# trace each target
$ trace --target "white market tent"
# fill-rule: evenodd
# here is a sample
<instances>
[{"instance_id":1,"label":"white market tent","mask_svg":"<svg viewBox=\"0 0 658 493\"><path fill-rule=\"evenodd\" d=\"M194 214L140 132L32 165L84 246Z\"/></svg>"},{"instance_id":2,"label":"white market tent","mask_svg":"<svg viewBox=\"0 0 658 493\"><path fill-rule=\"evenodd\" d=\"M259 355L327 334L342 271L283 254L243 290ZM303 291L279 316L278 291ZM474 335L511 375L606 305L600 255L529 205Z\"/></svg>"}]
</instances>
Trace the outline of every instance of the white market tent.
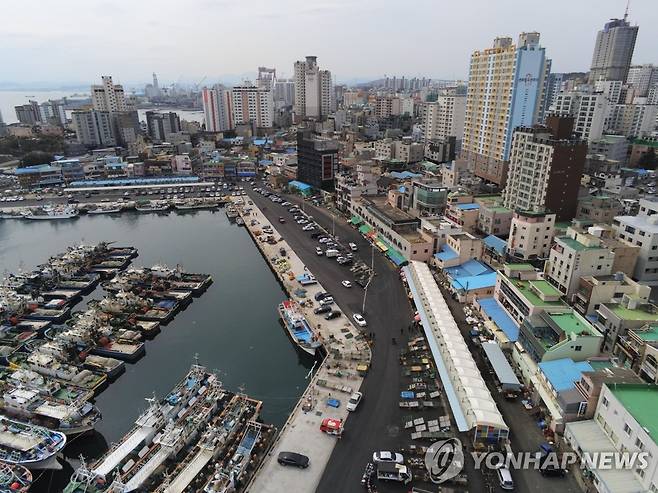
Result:
<instances>
[{"instance_id":1,"label":"white market tent","mask_svg":"<svg viewBox=\"0 0 658 493\"><path fill-rule=\"evenodd\" d=\"M404 269L427 339L454 416L460 431L475 430L489 430L483 433L490 437L506 437L509 430L490 393L476 365L446 302L437 285L428 266L423 262L412 261Z\"/></svg>"}]
</instances>

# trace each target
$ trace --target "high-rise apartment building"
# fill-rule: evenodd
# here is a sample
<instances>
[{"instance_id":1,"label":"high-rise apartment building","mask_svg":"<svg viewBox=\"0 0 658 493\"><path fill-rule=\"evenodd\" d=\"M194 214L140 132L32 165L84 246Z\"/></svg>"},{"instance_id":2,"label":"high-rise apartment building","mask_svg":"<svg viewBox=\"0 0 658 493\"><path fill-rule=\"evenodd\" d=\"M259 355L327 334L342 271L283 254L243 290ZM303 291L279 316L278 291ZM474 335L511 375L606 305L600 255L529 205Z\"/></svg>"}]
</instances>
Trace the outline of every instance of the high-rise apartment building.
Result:
<instances>
[{"instance_id":1,"label":"high-rise apartment building","mask_svg":"<svg viewBox=\"0 0 658 493\"><path fill-rule=\"evenodd\" d=\"M617 104L610 107L606 124L606 130L611 133L632 137L645 137L651 134L656 126L658 111L658 106L654 104Z\"/></svg>"},{"instance_id":2,"label":"high-rise apartment building","mask_svg":"<svg viewBox=\"0 0 658 493\"><path fill-rule=\"evenodd\" d=\"M550 73L548 78L546 82L546 91L544 99L544 103L543 116L546 116L548 113L550 108L554 103L558 95L562 89L562 85L564 78L564 74L560 73ZM540 122L544 119L541 117Z\"/></svg>"},{"instance_id":3,"label":"high-rise apartment building","mask_svg":"<svg viewBox=\"0 0 658 493\"><path fill-rule=\"evenodd\" d=\"M258 87L265 89L269 91L274 91L276 83L276 69L272 68L262 67L258 67L258 75L256 83Z\"/></svg>"},{"instance_id":4,"label":"high-rise apartment building","mask_svg":"<svg viewBox=\"0 0 658 493\"><path fill-rule=\"evenodd\" d=\"M609 108L611 104L603 93L584 90L562 92L558 94L553 105L550 107L550 112L558 115L574 117L574 131L578 133L584 139L590 142L601 139L605 129Z\"/></svg>"},{"instance_id":5,"label":"high-rise apartment building","mask_svg":"<svg viewBox=\"0 0 658 493\"><path fill-rule=\"evenodd\" d=\"M231 96L233 108L233 120L236 125L247 124L251 124L256 128L272 128L274 120L274 106L272 94L270 90L256 86L246 85L232 87Z\"/></svg>"},{"instance_id":6,"label":"high-rise apartment building","mask_svg":"<svg viewBox=\"0 0 658 493\"><path fill-rule=\"evenodd\" d=\"M180 119L177 113L173 112L166 112L146 111L147 130L149 135L155 142L164 142L169 141L170 136L181 131Z\"/></svg>"},{"instance_id":7,"label":"high-rise apartment building","mask_svg":"<svg viewBox=\"0 0 658 493\"><path fill-rule=\"evenodd\" d=\"M334 106L334 93L331 72L327 70L320 70L317 64L317 57L313 56L307 56L305 61L297 61L294 65L294 81L295 87L294 118L296 123L305 119L314 119L318 120L330 114Z\"/></svg>"},{"instance_id":8,"label":"high-rise apartment building","mask_svg":"<svg viewBox=\"0 0 658 493\"><path fill-rule=\"evenodd\" d=\"M596 41L588 80L591 84L600 79L625 81L629 71L638 31L638 26L631 26L627 19L627 13L623 19L613 19L604 25L604 29L597 33Z\"/></svg>"},{"instance_id":9,"label":"high-rise apartment building","mask_svg":"<svg viewBox=\"0 0 658 493\"><path fill-rule=\"evenodd\" d=\"M202 98L206 131L213 132L221 132L235 128L233 117L233 108L231 94L231 90L221 85L216 85L211 88L203 88L202 93Z\"/></svg>"},{"instance_id":10,"label":"high-rise apartment building","mask_svg":"<svg viewBox=\"0 0 658 493\"><path fill-rule=\"evenodd\" d=\"M421 127L425 142L437 139L444 139L448 137L455 137L457 141L461 141L463 137L464 127L464 121L466 106L466 95L438 95L436 102L428 102L423 104L422 111Z\"/></svg>"},{"instance_id":11,"label":"high-rise apartment building","mask_svg":"<svg viewBox=\"0 0 658 493\"><path fill-rule=\"evenodd\" d=\"M499 185L504 185L513 129L519 126L531 126L537 122L542 110L546 86L545 81L550 70L550 61L546 58L544 48L539 46L539 33L523 33L519 36L518 45L514 45L511 37L496 38L492 48L474 52L471 57L461 157L477 176Z\"/></svg>"},{"instance_id":12,"label":"high-rise apartment building","mask_svg":"<svg viewBox=\"0 0 658 493\"><path fill-rule=\"evenodd\" d=\"M277 79L275 84L274 95L274 99L275 103L281 103L285 106L293 106L295 99L295 84L293 79Z\"/></svg>"},{"instance_id":13,"label":"high-rise apartment building","mask_svg":"<svg viewBox=\"0 0 658 493\"><path fill-rule=\"evenodd\" d=\"M21 123L29 125L34 125L41 121L39 106L36 101L30 101L29 104L15 106L15 110L18 121Z\"/></svg>"},{"instance_id":14,"label":"high-rise apartment building","mask_svg":"<svg viewBox=\"0 0 658 493\"><path fill-rule=\"evenodd\" d=\"M628 85L633 87L636 96L644 97L647 96L651 87L658 86L658 66L651 64L644 64L642 65L635 65L630 67L626 81Z\"/></svg>"},{"instance_id":15,"label":"high-rise apartment building","mask_svg":"<svg viewBox=\"0 0 658 493\"><path fill-rule=\"evenodd\" d=\"M115 134L115 130L111 115L108 111L89 110L87 111L75 111L71 114L76 133L78 142L90 147L96 148L113 146L117 145L117 140Z\"/></svg>"},{"instance_id":16,"label":"high-rise apartment building","mask_svg":"<svg viewBox=\"0 0 658 493\"><path fill-rule=\"evenodd\" d=\"M91 85L91 92L93 109L98 111L117 112L129 110L122 85L114 84L111 76L102 76L102 85Z\"/></svg>"},{"instance_id":17,"label":"high-rise apartment building","mask_svg":"<svg viewBox=\"0 0 658 493\"><path fill-rule=\"evenodd\" d=\"M514 133L507 182L503 195L503 205L509 209L539 212L548 211L556 214L558 221L571 220L576 214L579 189L587 152L587 143L573 133L573 118L569 117L547 116L546 126L538 125L529 128L519 127Z\"/></svg>"}]
</instances>

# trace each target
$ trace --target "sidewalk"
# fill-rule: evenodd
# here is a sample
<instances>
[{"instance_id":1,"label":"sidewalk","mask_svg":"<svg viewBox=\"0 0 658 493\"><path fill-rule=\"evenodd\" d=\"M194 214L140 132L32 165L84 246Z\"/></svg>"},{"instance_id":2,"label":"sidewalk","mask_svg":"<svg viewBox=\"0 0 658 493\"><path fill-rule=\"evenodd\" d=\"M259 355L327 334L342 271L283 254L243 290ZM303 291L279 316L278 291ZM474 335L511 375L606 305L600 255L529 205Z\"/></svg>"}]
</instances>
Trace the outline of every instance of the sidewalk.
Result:
<instances>
[{"instance_id":1,"label":"sidewalk","mask_svg":"<svg viewBox=\"0 0 658 493\"><path fill-rule=\"evenodd\" d=\"M260 468L246 491L262 493L290 492L313 493L316 489L338 438L321 432L320 425L323 419L327 417L346 419L348 414L345 408L350 393L359 389L363 380L356 372L356 366L361 361L370 361L370 349L367 343L359 336L359 332L345 316L335 320L327 321L313 313L314 295L324 290L320 283L305 287L306 298L295 297L293 293L301 287L294 278L299 275L310 272L289 245L283 240L271 245L265 241L266 235L259 235L263 227L269 225L273 228L275 240L281 237L273 226L256 206L244 207L251 210L241 212L245 224L258 247L289 295L299 302L311 301L308 305L302 307L309 324L317 329L322 339L327 355L323 362L317 367L309 385L294 409ZM304 470L282 466L277 463L277 457L280 451L292 451L304 454L310 458L310 467ZM329 397L340 400L341 404L338 410L325 404ZM280 259L279 250L283 247L286 251L286 262L277 264L276 260ZM333 390L331 386L342 387L347 391ZM322 387L318 381L327 382Z\"/></svg>"}]
</instances>

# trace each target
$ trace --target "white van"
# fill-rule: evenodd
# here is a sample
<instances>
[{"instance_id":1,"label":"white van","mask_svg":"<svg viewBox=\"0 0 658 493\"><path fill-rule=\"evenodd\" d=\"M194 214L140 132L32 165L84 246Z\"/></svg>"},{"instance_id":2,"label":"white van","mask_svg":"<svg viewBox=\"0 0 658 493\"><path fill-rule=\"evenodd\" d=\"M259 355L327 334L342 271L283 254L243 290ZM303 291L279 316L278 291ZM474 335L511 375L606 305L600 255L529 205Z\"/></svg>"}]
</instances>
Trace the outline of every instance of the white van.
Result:
<instances>
[{"instance_id":1,"label":"white van","mask_svg":"<svg viewBox=\"0 0 658 493\"><path fill-rule=\"evenodd\" d=\"M325 256L330 258L335 257L337 257L339 253L339 251L335 249L329 249L325 251Z\"/></svg>"},{"instance_id":2,"label":"white van","mask_svg":"<svg viewBox=\"0 0 658 493\"><path fill-rule=\"evenodd\" d=\"M497 468L496 471L499 482L500 487L505 490L514 490L514 483L509 469L501 466L501 467Z\"/></svg>"}]
</instances>

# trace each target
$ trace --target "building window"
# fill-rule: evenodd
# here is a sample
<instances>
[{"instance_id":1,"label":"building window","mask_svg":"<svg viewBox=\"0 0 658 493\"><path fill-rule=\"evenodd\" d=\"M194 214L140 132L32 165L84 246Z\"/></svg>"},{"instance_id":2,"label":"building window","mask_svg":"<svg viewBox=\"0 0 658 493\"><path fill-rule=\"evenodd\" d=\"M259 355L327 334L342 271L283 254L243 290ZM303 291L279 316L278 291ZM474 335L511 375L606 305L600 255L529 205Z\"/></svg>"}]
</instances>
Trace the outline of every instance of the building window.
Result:
<instances>
[{"instance_id":1,"label":"building window","mask_svg":"<svg viewBox=\"0 0 658 493\"><path fill-rule=\"evenodd\" d=\"M609 403L608 399L604 396L602 399L602 405L606 408L608 408L609 404Z\"/></svg>"},{"instance_id":2,"label":"building window","mask_svg":"<svg viewBox=\"0 0 658 493\"><path fill-rule=\"evenodd\" d=\"M629 437L631 434L631 428L625 422L623 430Z\"/></svg>"},{"instance_id":3,"label":"building window","mask_svg":"<svg viewBox=\"0 0 658 493\"><path fill-rule=\"evenodd\" d=\"M582 350L582 346L580 345L578 345L574 347L575 352L576 351L580 351Z\"/></svg>"},{"instance_id":4,"label":"building window","mask_svg":"<svg viewBox=\"0 0 658 493\"><path fill-rule=\"evenodd\" d=\"M638 438L637 438L635 442L636 447L640 450L642 450L644 449L644 445L642 441Z\"/></svg>"}]
</instances>

